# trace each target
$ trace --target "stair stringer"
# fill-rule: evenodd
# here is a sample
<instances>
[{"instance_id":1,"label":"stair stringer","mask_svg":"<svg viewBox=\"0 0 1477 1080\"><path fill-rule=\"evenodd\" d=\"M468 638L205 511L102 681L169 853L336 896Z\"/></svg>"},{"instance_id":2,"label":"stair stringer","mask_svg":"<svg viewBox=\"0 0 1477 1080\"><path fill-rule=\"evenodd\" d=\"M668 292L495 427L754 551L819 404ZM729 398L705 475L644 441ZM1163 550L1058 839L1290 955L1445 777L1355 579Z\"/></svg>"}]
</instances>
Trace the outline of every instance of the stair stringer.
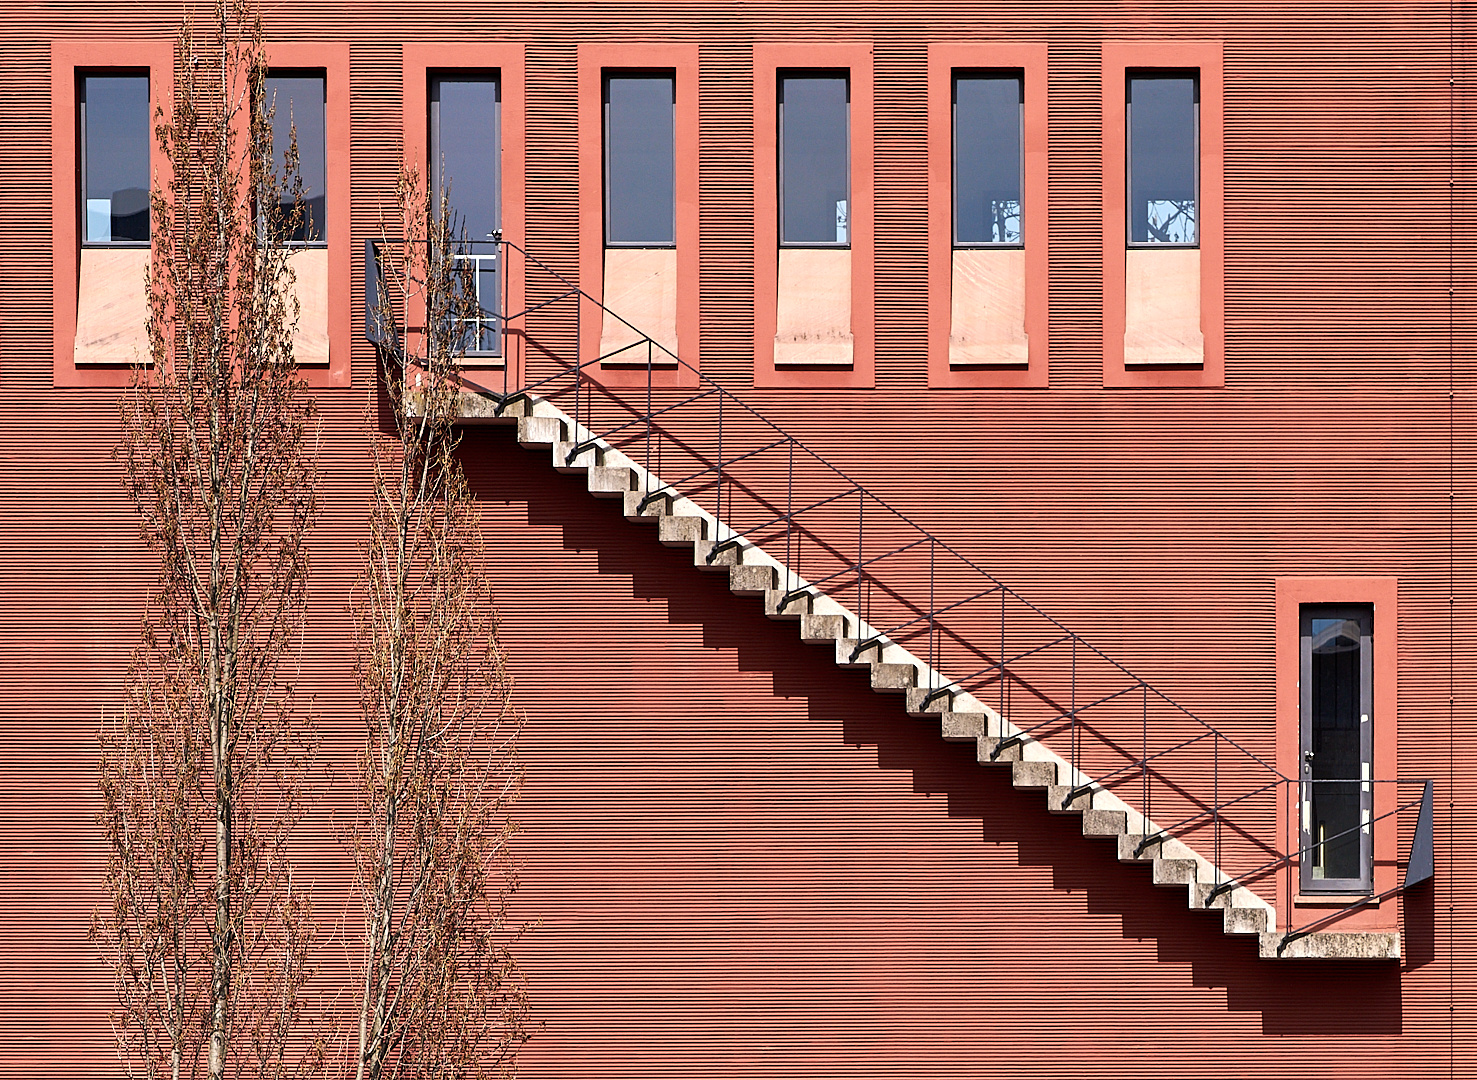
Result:
<instances>
[{"instance_id":1,"label":"stair stringer","mask_svg":"<svg viewBox=\"0 0 1477 1080\"><path fill-rule=\"evenodd\" d=\"M1185 886L1189 909L1222 914L1224 933L1257 937L1260 958L1327 958L1400 959L1399 933L1316 931L1291 938L1277 931L1276 908L1252 889L1238 884L1209 900L1210 893L1231 879L1208 859L1111 792L1095 787L1092 778L967 691L951 691L949 709L926 709L920 704L928 689L955 686L947 676L875 628L693 500L671 491L660 478L543 398L520 400L513 416L489 409L486 399L474 399L462 415L465 422L517 423L519 444L530 449L550 448L558 471L586 474L592 495L624 498L627 519L658 523L660 540L670 546L692 546L698 567L730 570L730 589L741 596L763 593L768 616L800 620L802 637L810 643L833 639L837 666L870 667L875 691L906 693L911 716L938 715L944 739L976 741L979 762L1011 765L1013 787L1046 789L1051 813L1082 813L1084 835L1116 839L1120 861L1148 864L1155 885ZM724 541L735 541L720 564L707 564L706 554ZM780 610L782 597L804 595L804 611ZM860 641L874 660L851 657ZM1088 787L1092 790L1063 805L1070 792ZM656 492L643 509L639 502Z\"/></svg>"}]
</instances>

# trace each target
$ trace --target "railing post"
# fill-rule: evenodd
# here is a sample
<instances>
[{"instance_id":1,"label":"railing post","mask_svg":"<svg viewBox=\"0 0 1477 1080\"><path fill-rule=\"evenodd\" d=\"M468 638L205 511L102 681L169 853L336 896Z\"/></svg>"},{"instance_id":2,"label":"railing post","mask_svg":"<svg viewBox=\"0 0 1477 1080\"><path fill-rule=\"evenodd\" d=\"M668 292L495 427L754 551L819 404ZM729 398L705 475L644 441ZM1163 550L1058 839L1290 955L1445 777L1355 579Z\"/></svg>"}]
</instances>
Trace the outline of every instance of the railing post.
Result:
<instances>
[{"instance_id":1,"label":"railing post","mask_svg":"<svg viewBox=\"0 0 1477 1080\"><path fill-rule=\"evenodd\" d=\"M1147 764L1148 757L1147 750L1147 733L1148 691L1147 684L1141 684L1142 698L1141 727L1141 790L1143 810L1145 837L1149 835L1148 831L1151 814L1150 791Z\"/></svg>"},{"instance_id":2,"label":"railing post","mask_svg":"<svg viewBox=\"0 0 1477 1080\"><path fill-rule=\"evenodd\" d=\"M930 672L928 689L930 693L939 688L935 683L935 676L939 675L938 655L935 640L935 571L937 542L930 536L929 543L930 564L929 569L929 611L928 620L929 666Z\"/></svg>"},{"instance_id":3,"label":"railing post","mask_svg":"<svg viewBox=\"0 0 1477 1080\"><path fill-rule=\"evenodd\" d=\"M785 584L787 593L795 585L790 574L798 572L797 560L792 559L791 542L794 529L793 512L793 484L795 440L791 436L787 441L788 456L787 473L786 538L786 579Z\"/></svg>"},{"instance_id":4,"label":"railing post","mask_svg":"<svg viewBox=\"0 0 1477 1080\"><path fill-rule=\"evenodd\" d=\"M858 617L864 619L868 618L864 609L863 572L863 552L864 530L863 516L864 510L864 491L858 486L857 490L858 498L858 518L856 568L858 594L857 609ZM882 654L879 649L879 659Z\"/></svg>"},{"instance_id":5,"label":"railing post","mask_svg":"<svg viewBox=\"0 0 1477 1080\"><path fill-rule=\"evenodd\" d=\"M1071 741L1073 776L1072 782L1075 787L1081 774L1080 761L1080 733L1078 727L1079 719L1076 706L1077 642L1075 635L1071 639L1070 693L1069 698L1072 718Z\"/></svg>"},{"instance_id":6,"label":"railing post","mask_svg":"<svg viewBox=\"0 0 1477 1080\"><path fill-rule=\"evenodd\" d=\"M645 419L646 433L644 443L644 456L646 476L646 494L651 495L651 445L653 424L652 405L653 384L652 379L652 366L650 362L650 350L648 345L648 359L646 377L646 404Z\"/></svg>"},{"instance_id":7,"label":"railing post","mask_svg":"<svg viewBox=\"0 0 1477 1080\"><path fill-rule=\"evenodd\" d=\"M1006 672L1005 668L1006 644L1005 612L1006 592L1003 586L1000 590L999 643L998 665L999 671L998 687L999 705L999 711L1003 721L1006 714L1005 693ZM1002 723L1002 738L1005 731Z\"/></svg>"},{"instance_id":8,"label":"railing post","mask_svg":"<svg viewBox=\"0 0 1477 1080\"><path fill-rule=\"evenodd\" d=\"M1221 853L1221 835L1219 809L1220 805L1219 792L1219 747L1220 739L1218 735L1212 739L1213 749L1213 807L1212 811L1214 860L1217 871L1215 884L1220 885L1220 869L1223 865Z\"/></svg>"}]
</instances>

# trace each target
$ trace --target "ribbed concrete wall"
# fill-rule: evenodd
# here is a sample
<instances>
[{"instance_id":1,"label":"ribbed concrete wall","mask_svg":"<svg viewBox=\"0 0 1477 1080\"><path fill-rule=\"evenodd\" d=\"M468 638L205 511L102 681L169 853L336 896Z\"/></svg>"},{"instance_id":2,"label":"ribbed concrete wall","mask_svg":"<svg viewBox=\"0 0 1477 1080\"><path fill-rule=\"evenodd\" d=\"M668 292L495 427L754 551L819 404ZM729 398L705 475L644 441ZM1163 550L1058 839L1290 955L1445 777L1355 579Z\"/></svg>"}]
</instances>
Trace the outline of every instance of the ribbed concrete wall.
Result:
<instances>
[{"instance_id":1,"label":"ribbed concrete wall","mask_svg":"<svg viewBox=\"0 0 1477 1080\"><path fill-rule=\"evenodd\" d=\"M877 389L745 392L746 398L1094 642L1252 745L1271 746L1274 577L1387 574L1400 579L1400 773L1437 778L1437 883L1404 906L1408 962L1396 966L1269 965L1056 818L794 637L656 543L497 432L474 432L466 449L529 729L519 918L538 922L523 944L540 1032L525 1055L526 1076L923 1076L1003 1073L1279 1076L1314 1061L1342 1075L1462 1075L1471 1071L1477 769L1460 733L1472 690L1472 368L1469 12L1436 4L1009 6L858 7L586 4L577 9L329 3L270 14L275 36L352 42L354 250L359 252L392 181L400 128L400 40L513 40L527 43L529 250L566 274L578 266L574 49L579 41L668 36L701 42L703 369L742 389L753 367L752 42L756 38L872 38L876 81ZM53 38L170 32L174 8L4 4L0 17L0 570L0 717L9 732L0 803L0 1075L95 1076L113 1070L106 976L85 939L102 863L94 825L97 724L115 703L151 573L117 483L114 393L52 389L48 44ZM1226 41L1226 388L1196 391L1102 391L1101 40L1181 37ZM926 389L925 55L931 40L1046 40L1050 47L1051 388L1042 392ZM353 388L324 394L324 495L303 669L334 758L350 758L353 704L344 613L366 486L361 419L372 359L356 339ZM325 925L340 919L338 863L326 810L308 835Z\"/></svg>"}]
</instances>

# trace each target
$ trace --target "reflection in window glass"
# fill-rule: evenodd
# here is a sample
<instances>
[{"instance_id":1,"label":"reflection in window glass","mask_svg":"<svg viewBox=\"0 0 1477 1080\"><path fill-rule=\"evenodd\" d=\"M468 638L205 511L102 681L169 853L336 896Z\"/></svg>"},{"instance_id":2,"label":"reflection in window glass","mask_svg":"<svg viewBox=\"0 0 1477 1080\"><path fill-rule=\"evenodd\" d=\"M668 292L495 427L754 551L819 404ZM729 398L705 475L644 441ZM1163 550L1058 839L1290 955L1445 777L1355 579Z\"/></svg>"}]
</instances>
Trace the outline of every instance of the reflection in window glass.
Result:
<instances>
[{"instance_id":1,"label":"reflection in window glass","mask_svg":"<svg viewBox=\"0 0 1477 1080\"><path fill-rule=\"evenodd\" d=\"M1022 243L1022 78L1018 75L960 75L954 81L954 163L955 245L962 246Z\"/></svg>"},{"instance_id":2,"label":"reflection in window glass","mask_svg":"<svg viewBox=\"0 0 1477 1080\"><path fill-rule=\"evenodd\" d=\"M91 75L82 79L80 114L82 131L83 240L90 245L149 241L149 88L147 75Z\"/></svg>"},{"instance_id":3,"label":"reflection in window glass","mask_svg":"<svg viewBox=\"0 0 1477 1080\"><path fill-rule=\"evenodd\" d=\"M298 174L301 178L303 191L303 218L288 238L292 242L325 243L326 142L325 138L326 80L323 74L269 74L264 84L265 106L274 110L271 122L276 175L282 190L281 208L284 215L290 215L295 207L291 196L292 178L286 175L286 156L295 131L298 154Z\"/></svg>"},{"instance_id":4,"label":"reflection in window glass","mask_svg":"<svg viewBox=\"0 0 1477 1080\"><path fill-rule=\"evenodd\" d=\"M468 282L476 293L478 316L463 321L461 347L468 353L496 354L500 349L498 315L501 309L501 287L497 246L491 234L501 227L500 87L496 76L460 74L432 78L429 97L430 111L431 197L439 200L439 192L448 191L453 212L452 228L466 239L459 247L460 257L469 264Z\"/></svg>"},{"instance_id":5,"label":"reflection in window glass","mask_svg":"<svg viewBox=\"0 0 1477 1080\"><path fill-rule=\"evenodd\" d=\"M606 241L611 246L673 246L675 233L674 77L670 75L609 76L605 81L604 119L605 127Z\"/></svg>"},{"instance_id":6,"label":"reflection in window glass","mask_svg":"<svg viewBox=\"0 0 1477 1080\"><path fill-rule=\"evenodd\" d=\"M849 245L849 104L848 81L844 74L782 76L779 82L780 164L780 240L782 244L839 246Z\"/></svg>"},{"instance_id":7,"label":"reflection in window glass","mask_svg":"<svg viewBox=\"0 0 1477 1080\"><path fill-rule=\"evenodd\" d=\"M1198 138L1197 124L1198 90L1196 77L1185 75L1131 76L1128 81L1129 151L1129 241L1134 244L1198 244L1197 188Z\"/></svg>"}]
</instances>

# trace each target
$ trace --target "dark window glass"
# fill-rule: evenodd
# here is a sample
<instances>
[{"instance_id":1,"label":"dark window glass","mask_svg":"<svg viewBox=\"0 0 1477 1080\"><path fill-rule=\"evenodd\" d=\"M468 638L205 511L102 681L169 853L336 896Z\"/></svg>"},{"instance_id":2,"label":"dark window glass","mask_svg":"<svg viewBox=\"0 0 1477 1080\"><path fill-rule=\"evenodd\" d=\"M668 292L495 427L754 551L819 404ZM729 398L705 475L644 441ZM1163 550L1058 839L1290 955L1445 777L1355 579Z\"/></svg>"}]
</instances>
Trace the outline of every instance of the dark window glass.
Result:
<instances>
[{"instance_id":1,"label":"dark window glass","mask_svg":"<svg viewBox=\"0 0 1477 1080\"><path fill-rule=\"evenodd\" d=\"M432 197L447 189L457 220L456 225L472 242L486 241L500 226L500 104L499 81L493 76L446 76L433 78L430 90L430 137Z\"/></svg>"},{"instance_id":2,"label":"dark window glass","mask_svg":"<svg viewBox=\"0 0 1477 1080\"><path fill-rule=\"evenodd\" d=\"M1136 244L1170 244L1193 245L1198 242L1198 84L1193 74L1159 75L1131 76L1128 81L1129 156L1129 241Z\"/></svg>"},{"instance_id":3,"label":"dark window glass","mask_svg":"<svg viewBox=\"0 0 1477 1080\"><path fill-rule=\"evenodd\" d=\"M469 264L468 284L475 290L479 315L462 326L461 348L470 353L497 354L500 349L498 316L501 306L498 248L492 234L501 227L500 88L496 75L459 73L432 78L429 92L431 198L439 200L439 192L447 191L454 216L452 228L463 237L458 256Z\"/></svg>"},{"instance_id":4,"label":"dark window glass","mask_svg":"<svg viewBox=\"0 0 1477 1080\"><path fill-rule=\"evenodd\" d=\"M1018 75L980 73L957 75L954 82L954 171L955 245L962 246L1022 243L1022 127L1023 79Z\"/></svg>"},{"instance_id":5,"label":"dark window glass","mask_svg":"<svg viewBox=\"0 0 1477 1080\"><path fill-rule=\"evenodd\" d=\"M1372 612L1366 608L1305 607L1301 615L1301 765L1303 820L1302 886L1307 891L1360 891L1369 888L1371 784Z\"/></svg>"},{"instance_id":6,"label":"dark window glass","mask_svg":"<svg viewBox=\"0 0 1477 1080\"><path fill-rule=\"evenodd\" d=\"M782 75L779 82L780 168L780 240L781 244L841 246L849 245L849 86L845 74Z\"/></svg>"},{"instance_id":7,"label":"dark window glass","mask_svg":"<svg viewBox=\"0 0 1477 1080\"><path fill-rule=\"evenodd\" d=\"M80 102L83 242L91 245L149 241L149 159L150 137L149 114L149 84L147 75L88 75L82 79Z\"/></svg>"},{"instance_id":8,"label":"dark window glass","mask_svg":"<svg viewBox=\"0 0 1477 1080\"><path fill-rule=\"evenodd\" d=\"M605 79L604 128L606 200L606 244L614 246L672 246L675 241L674 184L675 168L674 119L675 78L671 75L621 75Z\"/></svg>"},{"instance_id":9,"label":"dark window glass","mask_svg":"<svg viewBox=\"0 0 1477 1080\"><path fill-rule=\"evenodd\" d=\"M326 102L326 77L320 73L271 73L264 82L265 106L273 109L272 128L275 173L282 186L282 212L287 215L293 211L292 178L286 175L286 156L295 131L298 154L298 174L301 178L303 193L303 218L288 239L295 242L325 243L326 141L325 124Z\"/></svg>"}]
</instances>

